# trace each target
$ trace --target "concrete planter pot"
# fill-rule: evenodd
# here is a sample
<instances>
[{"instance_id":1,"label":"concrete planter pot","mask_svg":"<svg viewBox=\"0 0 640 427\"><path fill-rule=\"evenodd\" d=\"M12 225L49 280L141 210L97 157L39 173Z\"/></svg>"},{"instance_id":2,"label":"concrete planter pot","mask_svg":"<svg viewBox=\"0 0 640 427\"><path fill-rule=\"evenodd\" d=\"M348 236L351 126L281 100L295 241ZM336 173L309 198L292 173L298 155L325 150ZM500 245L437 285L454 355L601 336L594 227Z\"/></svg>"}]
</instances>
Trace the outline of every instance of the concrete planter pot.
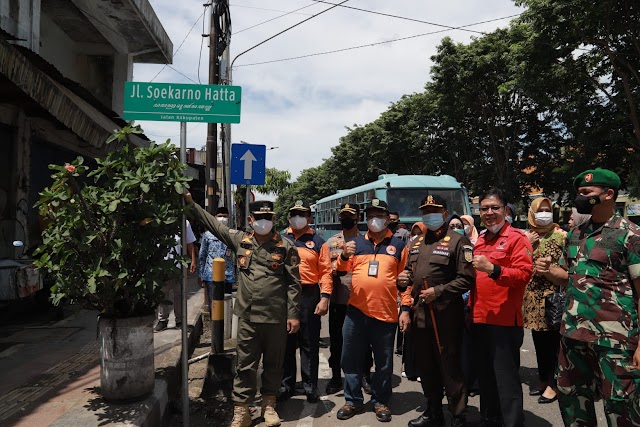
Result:
<instances>
[{"instance_id":1,"label":"concrete planter pot","mask_svg":"<svg viewBox=\"0 0 640 427\"><path fill-rule=\"evenodd\" d=\"M101 394L106 400L117 401L131 401L143 399L153 391L155 379L153 335L153 329L154 315L129 318L120 319L100 318L98 323L101 358Z\"/></svg>"}]
</instances>

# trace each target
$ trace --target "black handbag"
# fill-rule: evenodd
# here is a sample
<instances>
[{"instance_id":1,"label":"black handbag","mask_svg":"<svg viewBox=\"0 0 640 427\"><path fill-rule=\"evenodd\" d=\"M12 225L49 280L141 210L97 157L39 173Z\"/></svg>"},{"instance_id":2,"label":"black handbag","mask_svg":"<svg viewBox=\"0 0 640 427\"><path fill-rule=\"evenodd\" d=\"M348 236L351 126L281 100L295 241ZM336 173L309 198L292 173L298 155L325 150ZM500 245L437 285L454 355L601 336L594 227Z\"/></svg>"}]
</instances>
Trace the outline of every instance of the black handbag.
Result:
<instances>
[{"instance_id":1,"label":"black handbag","mask_svg":"<svg viewBox=\"0 0 640 427\"><path fill-rule=\"evenodd\" d=\"M545 320L550 328L559 330L565 308L566 298L566 293L561 288L557 288L553 294L549 294L545 296Z\"/></svg>"}]
</instances>

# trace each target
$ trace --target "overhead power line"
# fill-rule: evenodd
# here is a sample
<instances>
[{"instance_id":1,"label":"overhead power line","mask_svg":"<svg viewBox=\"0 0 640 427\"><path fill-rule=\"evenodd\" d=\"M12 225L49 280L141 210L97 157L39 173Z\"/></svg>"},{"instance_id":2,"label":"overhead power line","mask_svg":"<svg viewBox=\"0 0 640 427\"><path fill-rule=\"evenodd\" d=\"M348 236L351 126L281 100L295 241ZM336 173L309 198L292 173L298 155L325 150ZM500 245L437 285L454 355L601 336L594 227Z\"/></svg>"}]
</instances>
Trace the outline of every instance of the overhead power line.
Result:
<instances>
[{"instance_id":1,"label":"overhead power line","mask_svg":"<svg viewBox=\"0 0 640 427\"><path fill-rule=\"evenodd\" d=\"M203 13L199 16L195 22L194 22L189 31L184 38L177 49L174 51L173 56L177 56L176 55L180 50L198 22L202 19L207 10L208 4L205 4ZM165 64L163 66L158 72L149 82L153 82L164 70L164 69L169 65Z\"/></svg>"},{"instance_id":2,"label":"overhead power line","mask_svg":"<svg viewBox=\"0 0 640 427\"><path fill-rule=\"evenodd\" d=\"M468 24L462 26L449 28L399 38L378 42L344 48L327 51L319 52L291 57L259 62L246 64L241 64L234 67L236 68L267 64L294 60L317 56L325 55L370 47L406 40L417 38L463 28L512 18L521 15L519 14L516 14Z\"/></svg>"},{"instance_id":3,"label":"overhead power line","mask_svg":"<svg viewBox=\"0 0 640 427\"><path fill-rule=\"evenodd\" d=\"M388 17L410 21L415 22L427 24L434 26L445 28L453 30L458 30L470 32L480 34L486 35L488 33L480 31L473 30L461 27L456 27L443 24L426 21L418 19L380 12L346 5L339 5L340 7L359 11ZM337 4L322 0L312 0L317 3L321 3L331 5L335 5Z\"/></svg>"},{"instance_id":4,"label":"overhead power line","mask_svg":"<svg viewBox=\"0 0 640 427\"><path fill-rule=\"evenodd\" d=\"M287 11L272 9L265 8L250 6L234 4L230 4L230 6L235 7L247 8L252 9L282 13ZM312 14L297 13L295 14L302 15L306 15L308 16ZM287 13L287 14L296 12L298 10L300 10L304 8L300 8L295 11L288 12Z\"/></svg>"},{"instance_id":5,"label":"overhead power line","mask_svg":"<svg viewBox=\"0 0 640 427\"><path fill-rule=\"evenodd\" d=\"M233 68L233 64L239 57L252 50L271 40L284 33L312 19L333 9L349 1L350 0L345 0L341 2L332 6L305 19L279 32L270 37L238 54L231 62L231 68Z\"/></svg>"},{"instance_id":6,"label":"overhead power line","mask_svg":"<svg viewBox=\"0 0 640 427\"><path fill-rule=\"evenodd\" d=\"M238 31L232 34L238 34L251 29L262 25L273 21L288 15L293 14L298 11L312 6L316 6L318 4L314 3L313 3L285 13L270 19L251 26ZM306 15L311 15L309 14L303 14Z\"/></svg>"}]
</instances>

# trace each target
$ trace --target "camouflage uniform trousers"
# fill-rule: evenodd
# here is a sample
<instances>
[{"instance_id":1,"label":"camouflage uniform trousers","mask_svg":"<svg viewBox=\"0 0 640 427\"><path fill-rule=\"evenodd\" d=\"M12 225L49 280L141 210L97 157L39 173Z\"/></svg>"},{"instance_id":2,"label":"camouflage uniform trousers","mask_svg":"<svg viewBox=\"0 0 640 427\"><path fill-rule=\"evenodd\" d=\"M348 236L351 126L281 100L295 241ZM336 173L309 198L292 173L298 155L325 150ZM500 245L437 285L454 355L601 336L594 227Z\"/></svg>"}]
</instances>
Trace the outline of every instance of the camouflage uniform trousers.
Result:
<instances>
[{"instance_id":1,"label":"camouflage uniform trousers","mask_svg":"<svg viewBox=\"0 0 640 427\"><path fill-rule=\"evenodd\" d=\"M578 427L597 427L594 402L603 397L608 427L623 427L640 426L640 371L634 369L632 365L633 351L610 348L572 339L562 336L556 376L560 409L565 426Z\"/></svg>"}]
</instances>

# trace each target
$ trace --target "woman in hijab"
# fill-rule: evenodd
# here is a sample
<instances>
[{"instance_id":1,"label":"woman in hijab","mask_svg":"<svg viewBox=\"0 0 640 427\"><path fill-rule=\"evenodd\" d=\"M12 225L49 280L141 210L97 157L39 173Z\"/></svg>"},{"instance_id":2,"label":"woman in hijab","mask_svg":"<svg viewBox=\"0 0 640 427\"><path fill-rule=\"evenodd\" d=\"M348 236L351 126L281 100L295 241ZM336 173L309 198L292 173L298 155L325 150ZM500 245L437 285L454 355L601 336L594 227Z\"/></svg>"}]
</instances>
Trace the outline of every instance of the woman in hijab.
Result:
<instances>
[{"instance_id":1,"label":"woman in hijab","mask_svg":"<svg viewBox=\"0 0 640 427\"><path fill-rule=\"evenodd\" d=\"M526 288L523 303L523 323L525 328L531 329L536 352L538 367L539 385L530 389L529 396L540 396L538 402L542 404L551 403L557 400L556 387L554 381L554 373L559 349L560 335L558 330L549 326L545 317L545 296L554 293L556 289L555 285L537 273L534 267L534 273ZM551 257L553 265L557 264L562 255L565 243L565 234L553 220L552 202L547 198L539 198L532 201L528 214L528 228L527 235L532 243L534 261L541 257Z\"/></svg>"},{"instance_id":2,"label":"woman in hijab","mask_svg":"<svg viewBox=\"0 0 640 427\"><path fill-rule=\"evenodd\" d=\"M427 230L427 228L425 224L421 221L414 223L410 231L410 235L409 240L410 244L417 236L421 235L426 234Z\"/></svg>"},{"instance_id":3,"label":"woman in hijab","mask_svg":"<svg viewBox=\"0 0 640 427\"><path fill-rule=\"evenodd\" d=\"M460 217L464 225L465 234L469 239L474 246L476 242L478 237L478 232L475 226L474 218L469 215L463 215Z\"/></svg>"},{"instance_id":4,"label":"woman in hijab","mask_svg":"<svg viewBox=\"0 0 640 427\"><path fill-rule=\"evenodd\" d=\"M587 214L582 214L578 213L576 207L572 208L572 213L569 219L569 223L570 229L581 226L589 221L591 217L591 215Z\"/></svg>"}]
</instances>

